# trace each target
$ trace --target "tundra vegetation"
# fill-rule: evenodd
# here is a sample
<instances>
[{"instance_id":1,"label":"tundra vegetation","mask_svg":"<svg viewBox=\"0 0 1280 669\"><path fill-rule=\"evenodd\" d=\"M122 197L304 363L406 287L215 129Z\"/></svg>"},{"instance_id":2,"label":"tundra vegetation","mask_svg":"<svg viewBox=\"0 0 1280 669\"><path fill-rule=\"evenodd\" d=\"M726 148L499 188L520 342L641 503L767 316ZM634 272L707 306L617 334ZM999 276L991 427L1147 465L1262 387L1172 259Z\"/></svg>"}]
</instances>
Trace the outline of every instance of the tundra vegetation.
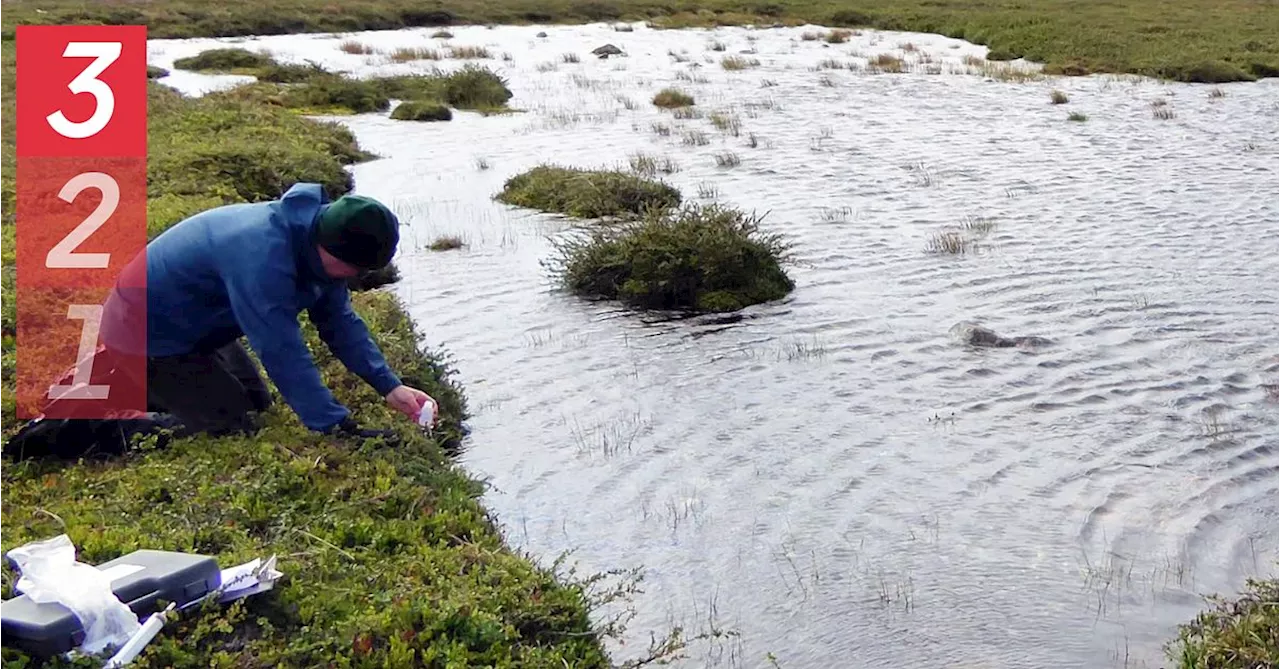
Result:
<instances>
[{"instance_id":1,"label":"tundra vegetation","mask_svg":"<svg viewBox=\"0 0 1280 669\"><path fill-rule=\"evenodd\" d=\"M79 559L95 564L143 547L203 552L228 565L275 553L286 575L273 593L228 606L186 613L151 644L136 665L173 667L481 664L502 667L610 666L590 611L621 592L598 593L598 581L537 564L507 548L479 497L483 485L449 460L468 410L446 353L424 349L402 305L388 292L362 289L352 299L396 370L441 402L441 424L431 435L407 426L329 354L304 316L304 331L327 383L369 425L397 429L402 445L348 444L306 432L280 401L254 438L182 439L158 449L144 442L124 457L103 461L4 463L3 549L66 532L79 548ZM45 0L39 3L6 2L3 26L3 118L15 119L14 27L21 24L146 24L151 38L217 37L438 27L432 38L448 40L450 25L646 20L655 28L756 24L822 24L832 29L803 36L838 44L859 28L938 32L990 47L991 62L1022 58L1045 63L1047 74L1130 73L1190 82L1225 83L1277 76L1278 45L1274 6L1246 0L1150 0L1082 5L1047 0L909 0L893 3L701 0L696 7L645 0L441 2L429 8L411 0L227 2ZM511 92L494 72L470 66L461 73L349 81L314 66L277 64L269 56L227 47L200 54L177 67L253 74L258 82L194 100L149 81L148 235L210 206L271 199L297 181L319 182L334 197L355 186L344 166L371 158L342 127L304 118L302 113L384 111L393 99L489 112L504 111ZM528 192L512 199L590 214L611 209L630 215L615 224L596 223L558 245L561 279L578 293L650 306L723 310L785 295L793 285L776 263L786 250L779 238L759 234L759 218L716 205L685 205L661 186L630 186L658 204L634 211L580 194L576 205ZM1251 581L1235 598L1215 598L1167 647L1180 668L1277 666L1276 580ZM1 174L2 293L3 436L18 430L13 401L16 335L14 243L15 127L5 123ZM487 58L484 50L440 48L452 57ZM27 662L20 653L4 648L5 664ZM13 572L5 571L2 596L12 597ZM715 185L703 184L699 197L716 198ZM148 80L168 74L149 66ZM543 172L547 184L567 177ZM352 54L374 50L352 43ZM672 640L654 654L679 648Z\"/></svg>"},{"instance_id":2,"label":"tundra vegetation","mask_svg":"<svg viewBox=\"0 0 1280 669\"><path fill-rule=\"evenodd\" d=\"M781 266L789 257L790 247L779 234L762 231L761 218L720 204L689 203L678 207L648 209L637 217L585 226L553 241L555 255L544 264L557 275L562 287L585 298L617 300L640 308L705 312L728 312L783 298L794 289L794 283Z\"/></svg>"}]
</instances>

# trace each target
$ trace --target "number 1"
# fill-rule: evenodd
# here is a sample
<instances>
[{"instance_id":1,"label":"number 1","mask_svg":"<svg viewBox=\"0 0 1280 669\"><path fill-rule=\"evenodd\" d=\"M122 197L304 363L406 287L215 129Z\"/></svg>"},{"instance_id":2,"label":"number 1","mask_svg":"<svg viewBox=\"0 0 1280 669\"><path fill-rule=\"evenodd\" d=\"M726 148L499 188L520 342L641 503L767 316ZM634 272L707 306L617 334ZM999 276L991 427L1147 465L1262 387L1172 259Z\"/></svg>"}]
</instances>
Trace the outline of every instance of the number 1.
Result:
<instances>
[{"instance_id":1,"label":"number 1","mask_svg":"<svg viewBox=\"0 0 1280 669\"><path fill-rule=\"evenodd\" d=\"M119 58L122 52L122 44L118 42L69 42L63 52L63 57L93 57L93 61L68 84L68 89L74 94L89 93L95 98L95 111L87 121L77 123L69 121L61 110L50 114L46 118L53 129L63 136L74 139L85 139L93 136L105 128L114 112L115 101L113 92L109 85L97 78Z\"/></svg>"},{"instance_id":2,"label":"number 1","mask_svg":"<svg viewBox=\"0 0 1280 669\"><path fill-rule=\"evenodd\" d=\"M53 400L66 399L81 399L104 400L108 398L110 385L89 385L103 310L102 305L70 305L67 314L69 318L84 320L74 375L70 385L53 385L49 387L48 398Z\"/></svg>"}]
</instances>

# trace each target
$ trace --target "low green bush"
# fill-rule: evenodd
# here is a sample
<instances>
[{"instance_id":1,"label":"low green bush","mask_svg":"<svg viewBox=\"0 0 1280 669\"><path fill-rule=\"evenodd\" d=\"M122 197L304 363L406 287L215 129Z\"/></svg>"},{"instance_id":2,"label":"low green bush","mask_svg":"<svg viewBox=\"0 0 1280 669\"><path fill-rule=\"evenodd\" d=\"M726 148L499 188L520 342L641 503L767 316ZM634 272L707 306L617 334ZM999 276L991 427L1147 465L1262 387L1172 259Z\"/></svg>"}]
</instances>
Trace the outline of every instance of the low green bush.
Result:
<instances>
[{"instance_id":1,"label":"low green bush","mask_svg":"<svg viewBox=\"0 0 1280 669\"><path fill-rule=\"evenodd\" d=\"M397 106L390 115L391 119L415 121L448 121L452 119L452 113L448 106L435 101L406 101Z\"/></svg>"},{"instance_id":2,"label":"low green bush","mask_svg":"<svg viewBox=\"0 0 1280 669\"><path fill-rule=\"evenodd\" d=\"M620 171L570 168L551 165L540 165L507 180L502 191L495 196L498 201L512 205L583 218L636 215L650 209L661 209L676 206L683 200L678 190L663 182L640 177Z\"/></svg>"},{"instance_id":3,"label":"low green bush","mask_svg":"<svg viewBox=\"0 0 1280 669\"><path fill-rule=\"evenodd\" d=\"M217 48L204 51L194 56L176 59L173 67L180 69L207 72L229 72L266 67L275 64L275 60L264 54L253 52L240 48Z\"/></svg>"},{"instance_id":4,"label":"low green bush","mask_svg":"<svg viewBox=\"0 0 1280 669\"><path fill-rule=\"evenodd\" d=\"M556 272L563 286L577 294L591 298L615 299L644 308L714 312L736 311L750 305L780 299L794 289L794 284L782 268L791 250L779 235L760 232L760 218L720 205L691 204L679 209L653 210L638 218L611 225L598 225L554 241L557 253L546 265Z\"/></svg>"},{"instance_id":5,"label":"low green bush","mask_svg":"<svg viewBox=\"0 0 1280 669\"><path fill-rule=\"evenodd\" d=\"M486 68L471 65L452 72L435 71L431 73L355 79L326 71L314 65L273 65L251 71L261 80L208 94L211 99L234 100L259 106L270 105L287 108L303 114L352 114L387 111L392 99L431 102L456 108L495 113L507 111L506 103L513 96L504 79Z\"/></svg>"}]
</instances>

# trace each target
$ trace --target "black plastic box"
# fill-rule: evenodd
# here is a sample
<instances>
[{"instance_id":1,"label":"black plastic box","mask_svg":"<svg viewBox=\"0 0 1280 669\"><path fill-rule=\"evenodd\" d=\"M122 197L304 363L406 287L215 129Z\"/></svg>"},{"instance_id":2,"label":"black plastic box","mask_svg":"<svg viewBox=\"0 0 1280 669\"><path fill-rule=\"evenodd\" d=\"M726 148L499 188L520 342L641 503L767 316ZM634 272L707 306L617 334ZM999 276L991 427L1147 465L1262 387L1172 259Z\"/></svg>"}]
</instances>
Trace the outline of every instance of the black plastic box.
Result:
<instances>
[{"instance_id":1,"label":"black plastic box","mask_svg":"<svg viewBox=\"0 0 1280 669\"><path fill-rule=\"evenodd\" d=\"M113 593L142 619L159 609L158 601L175 602L179 608L203 597L221 586L221 571L214 558L195 554L150 550L139 550L98 566L99 570L111 574ZM69 609L57 603L35 603L23 595L0 603L0 635L3 645L16 648L40 657L49 657L70 651L83 642L84 632L79 621Z\"/></svg>"}]
</instances>

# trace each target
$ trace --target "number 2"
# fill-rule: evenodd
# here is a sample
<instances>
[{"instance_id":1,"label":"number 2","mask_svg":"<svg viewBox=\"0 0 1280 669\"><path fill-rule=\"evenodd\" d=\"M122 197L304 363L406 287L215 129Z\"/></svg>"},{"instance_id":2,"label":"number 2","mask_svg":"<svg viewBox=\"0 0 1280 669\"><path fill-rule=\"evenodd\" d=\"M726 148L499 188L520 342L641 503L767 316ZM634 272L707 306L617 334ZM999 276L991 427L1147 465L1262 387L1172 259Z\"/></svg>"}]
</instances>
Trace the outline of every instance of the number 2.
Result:
<instances>
[{"instance_id":1,"label":"number 2","mask_svg":"<svg viewBox=\"0 0 1280 669\"><path fill-rule=\"evenodd\" d=\"M110 86L97 77L120 57L123 45L119 42L69 42L63 52L63 57L93 57L93 61L68 84L68 89L74 94L89 93L95 98L95 111L89 119L79 123L69 121L61 110L49 114L46 118L52 128L62 136L74 139L85 139L93 136L105 128L114 112L115 101L113 92Z\"/></svg>"},{"instance_id":2,"label":"number 2","mask_svg":"<svg viewBox=\"0 0 1280 669\"><path fill-rule=\"evenodd\" d=\"M103 199L91 215L48 252L45 263L46 268L106 269L110 258L110 253L73 253L75 249L104 224L115 211L119 203L120 193L118 184L110 175L99 172L81 173L66 183L59 193L59 198L68 203L74 202L77 195L87 188L97 188L103 195Z\"/></svg>"}]
</instances>

